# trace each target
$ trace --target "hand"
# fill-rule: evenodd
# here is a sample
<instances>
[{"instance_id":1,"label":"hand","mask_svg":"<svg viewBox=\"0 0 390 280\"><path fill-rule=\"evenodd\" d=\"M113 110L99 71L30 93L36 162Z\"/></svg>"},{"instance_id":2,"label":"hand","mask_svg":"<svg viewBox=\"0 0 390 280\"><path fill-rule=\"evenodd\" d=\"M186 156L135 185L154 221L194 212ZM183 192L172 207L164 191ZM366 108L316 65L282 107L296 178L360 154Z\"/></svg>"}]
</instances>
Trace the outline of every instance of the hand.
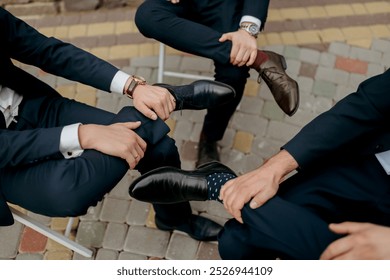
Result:
<instances>
[{"instance_id":1,"label":"hand","mask_svg":"<svg viewBox=\"0 0 390 280\"><path fill-rule=\"evenodd\" d=\"M135 88L133 95L133 101L134 107L147 117L153 120L156 120L158 115L162 120L167 120L172 112L175 108L176 104L173 95L171 95L167 89L161 87L148 85L140 85Z\"/></svg>"},{"instance_id":2,"label":"hand","mask_svg":"<svg viewBox=\"0 0 390 280\"><path fill-rule=\"evenodd\" d=\"M298 167L298 165L294 158L285 150L283 150L265 162L262 166L255 170L227 182L221 189L220 194L220 198L223 202L225 208L236 220L242 223L241 210L248 201L252 209L258 208L275 195L285 175L286 175Z\"/></svg>"},{"instance_id":3,"label":"hand","mask_svg":"<svg viewBox=\"0 0 390 280\"><path fill-rule=\"evenodd\" d=\"M147 146L145 141L133 131L141 125L141 122L127 122L125 123L117 123L109 125L108 126L91 124L79 126L79 138L80 144L83 149L93 149L108 155L119 157L126 160L132 170L143 157Z\"/></svg>"},{"instance_id":4,"label":"hand","mask_svg":"<svg viewBox=\"0 0 390 280\"><path fill-rule=\"evenodd\" d=\"M347 234L347 236L341 238L331 243L321 255L319 259L328 260L343 260L341 259L350 260L366 260L370 259L375 260L390 260L390 228L383 226L367 223L345 222L338 224L330 224L329 226L330 230L338 234Z\"/></svg>"},{"instance_id":5,"label":"hand","mask_svg":"<svg viewBox=\"0 0 390 280\"><path fill-rule=\"evenodd\" d=\"M219 42L224 42L228 40L232 41L232 47L230 55L230 61L233 65L240 66L244 65L249 66L253 64L256 58L258 49L257 47L257 43L256 39L244 30L239 30L237 31L223 34L219 40Z\"/></svg>"}]
</instances>

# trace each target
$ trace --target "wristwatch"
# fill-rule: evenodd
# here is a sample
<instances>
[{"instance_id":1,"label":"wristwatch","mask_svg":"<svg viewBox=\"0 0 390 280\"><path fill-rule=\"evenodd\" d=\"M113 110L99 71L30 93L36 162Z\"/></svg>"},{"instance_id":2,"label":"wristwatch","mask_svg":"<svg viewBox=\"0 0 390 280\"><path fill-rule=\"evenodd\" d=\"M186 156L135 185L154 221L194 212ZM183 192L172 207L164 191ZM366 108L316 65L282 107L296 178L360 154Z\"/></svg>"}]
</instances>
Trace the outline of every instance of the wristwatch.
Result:
<instances>
[{"instance_id":1,"label":"wristwatch","mask_svg":"<svg viewBox=\"0 0 390 280\"><path fill-rule=\"evenodd\" d=\"M240 25L240 29L247 31L250 35L256 38L257 38L259 31L260 33L260 28L257 24L250 22L242 22Z\"/></svg>"},{"instance_id":2,"label":"wristwatch","mask_svg":"<svg viewBox=\"0 0 390 280\"><path fill-rule=\"evenodd\" d=\"M133 99L133 95L135 88L139 85L144 85L146 84L146 80L142 77L140 76L132 75L131 77L132 79L130 83L125 92L125 93L129 98Z\"/></svg>"}]
</instances>

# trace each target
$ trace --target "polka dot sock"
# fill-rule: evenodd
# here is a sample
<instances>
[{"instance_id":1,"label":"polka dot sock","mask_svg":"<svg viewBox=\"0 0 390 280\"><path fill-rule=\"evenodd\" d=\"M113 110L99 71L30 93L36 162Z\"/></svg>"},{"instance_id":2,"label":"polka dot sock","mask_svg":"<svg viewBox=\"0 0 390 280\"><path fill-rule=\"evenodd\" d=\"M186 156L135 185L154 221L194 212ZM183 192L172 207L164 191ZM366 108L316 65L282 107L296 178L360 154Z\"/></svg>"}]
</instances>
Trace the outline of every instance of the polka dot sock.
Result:
<instances>
[{"instance_id":1,"label":"polka dot sock","mask_svg":"<svg viewBox=\"0 0 390 280\"><path fill-rule=\"evenodd\" d=\"M223 202L219 199L219 195L221 187L228 181L234 178L236 178L236 175L229 173L215 173L208 175L206 179L207 180L208 188L208 193L207 200L215 200L221 202Z\"/></svg>"}]
</instances>

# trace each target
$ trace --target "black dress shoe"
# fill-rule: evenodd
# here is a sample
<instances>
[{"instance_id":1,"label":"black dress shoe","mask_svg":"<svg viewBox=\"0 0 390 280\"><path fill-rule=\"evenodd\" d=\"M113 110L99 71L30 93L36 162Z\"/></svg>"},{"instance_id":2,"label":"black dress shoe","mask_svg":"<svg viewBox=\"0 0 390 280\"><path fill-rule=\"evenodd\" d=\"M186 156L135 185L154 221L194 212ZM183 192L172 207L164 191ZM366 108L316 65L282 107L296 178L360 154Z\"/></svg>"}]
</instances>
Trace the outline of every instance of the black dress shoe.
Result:
<instances>
[{"instance_id":1,"label":"black dress shoe","mask_svg":"<svg viewBox=\"0 0 390 280\"><path fill-rule=\"evenodd\" d=\"M136 199L145 202L165 204L175 203L189 201L203 201L207 199L207 184L206 177L211 174L216 173L228 173L235 174L230 168L218 162L211 162L201 166L197 169L193 171L188 171L173 167L161 167L148 172L139 177L130 185L129 194Z\"/></svg>"},{"instance_id":2,"label":"black dress shoe","mask_svg":"<svg viewBox=\"0 0 390 280\"><path fill-rule=\"evenodd\" d=\"M195 110L199 110L213 108L219 106L228 102L235 97L235 90L230 86L220 82L207 80L198 80L188 85L180 86L175 86L164 84L153 84L156 86L162 87L168 89L175 98L176 102L176 106L175 110L190 109Z\"/></svg>"},{"instance_id":3,"label":"black dress shoe","mask_svg":"<svg viewBox=\"0 0 390 280\"><path fill-rule=\"evenodd\" d=\"M218 234L223 227L215 222L201 216L194 215L192 214L188 219L188 220L184 222L177 225L171 225L160 220L156 216L155 223L158 229L166 231L178 230L186 233L194 239L201 241L213 241L217 240Z\"/></svg>"},{"instance_id":4,"label":"black dress shoe","mask_svg":"<svg viewBox=\"0 0 390 280\"><path fill-rule=\"evenodd\" d=\"M219 153L218 152L217 141L214 141L200 140L198 146L198 160L196 164L197 167L209 162L216 161L220 161Z\"/></svg>"},{"instance_id":5,"label":"black dress shoe","mask_svg":"<svg viewBox=\"0 0 390 280\"><path fill-rule=\"evenodd\" d=\"M276 53L269 51L263 51L268 55L268 60L260 65L259 73L259 77L258 81L260 82L261 78L263 79L269 88L275 100L278 105L287 115L291 116L297 111L299 104L299 90L298 83L290 77L289 77L285 71L287 67L287 65L284 57Z\"/></svg>"}]
</instances>

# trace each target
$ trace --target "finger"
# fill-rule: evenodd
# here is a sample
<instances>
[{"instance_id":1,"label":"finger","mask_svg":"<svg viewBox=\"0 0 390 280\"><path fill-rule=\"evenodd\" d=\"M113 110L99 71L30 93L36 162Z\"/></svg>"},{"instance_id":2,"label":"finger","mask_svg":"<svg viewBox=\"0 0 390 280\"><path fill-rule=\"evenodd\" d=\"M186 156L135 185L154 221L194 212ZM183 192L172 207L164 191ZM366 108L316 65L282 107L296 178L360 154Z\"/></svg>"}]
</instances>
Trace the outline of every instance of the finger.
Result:
<instances>
[{"instance_id":1,"label":"finger","mask_svg":"<svg viewBox=\"0 0 390 280\"><path fill-rule=\"evenodd\" d=\"M330 230L338 234L347 234L354 233L365 229L370 226L369 225L368 223L364 223L348 222L342 222L344 223L334 224L330 224L329 226Z\"/></svg>"},{"instance_id":2,"label":"finger","mask_svg":"<svg viewBox=\"0 0 390 280\"><path fill-rule=\"evenodd\" d=\"M142 103L140 103L139 105L138 103L137 109L145 116L153 120L156 120L158 114L149 108L146 104Z\"/></svg>"},{"instance_id":3,"label":"finger","mask_svg":"<svg viewBox=\"0 0 390 280\"><path fill-rule=\"evenodd\" d=\"M129 129L133 130L139 127L140 127L141 123L141 121L137 121L135 122L129 122L121 123L119 124L123 125Z\"/></svg>"},{"instance_id":4,"label":"finger","mask_svg":"<svg viewBox=\"0 0 390 280\"><path fill-rule=\"evenodd\" d=\"M248 60L246 65L249 66L251 66L255 61L257 55L257 51L252 51L254 52L251 52Z\"/></svg>"},{"instance_id":5,"label":"finger","mask_svg":"<svg viewBox=\"0 0 390 280\"><path fill-rule=\"evenodd\" d=\"M251 209L255 209L261 206L265 203L271 198L273 197L275 193L272 191L274 190L266 189L265 190L259 193L252 198L249 205Z\"/></svg>"},{"instance_id":6,"label":"finger","mask_svg":"<svg viewBox=\"0 0 390 280\"><path fill-rule=\"evenodd\" d=\"M346 236L335 241L330 244L321 255L320 258L321 259L327 260L334 259L341 255L346 253L352 249L353 248L353 244L350 236Z\"/></svg>"},{"instance_id":7,"label":"finger","mask_svg":"<svg viewBox=\"0 0 390 280\"><path fill-rule=\"evenodd\" d=\"M220 42L224 42L228 40L229 40L229 36L228 33L223 34L220 38L219 41Z\"/></svg>"}]
</instances>

